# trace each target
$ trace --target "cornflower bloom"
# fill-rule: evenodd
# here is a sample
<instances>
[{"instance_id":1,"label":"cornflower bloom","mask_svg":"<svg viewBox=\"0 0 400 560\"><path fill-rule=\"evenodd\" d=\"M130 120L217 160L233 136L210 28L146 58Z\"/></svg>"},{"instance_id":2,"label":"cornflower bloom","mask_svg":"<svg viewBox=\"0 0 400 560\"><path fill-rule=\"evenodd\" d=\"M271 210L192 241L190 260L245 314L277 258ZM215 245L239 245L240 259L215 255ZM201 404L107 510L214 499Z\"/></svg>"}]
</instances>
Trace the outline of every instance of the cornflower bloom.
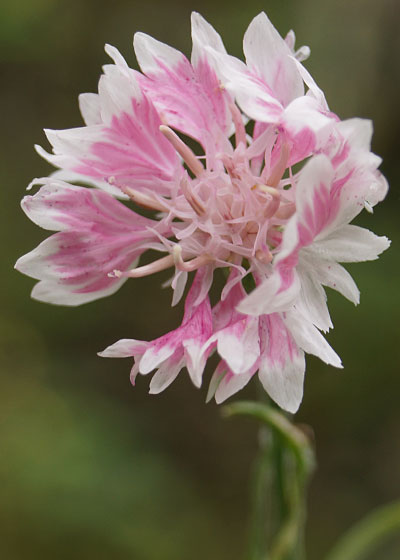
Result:
<instances>
[{"instance_id":1,"label":"cornflower bloom","mask_svg":"<svg viewBox=\"0 0 400 560\"><path fill-rule=\"evenodd\" d=\"M78 100L86 126L67 130L45 130L53 151L52 155L37 147L39 154L60 169L50 177L33 181L43 185L36 194L23 198L22 206L27 215L42 228L58 231L17 262L16 269L39 280L31 293L34 298L54 304L77 305L114 293L127 279L141 277L172 268L173 306L183 297L189 276L195 276L187 292L182 325L154 341L120 340L99 354L108 357L135 357L131 378L157 370L149 386L152 393L161 392L185 366L195 386L200 387L207 358L216 350L221 359L210 382L208 397L221 402L242 388L257 373L266 391L283 409L295 413L302 399L306 352L338 368L342 362L321 333L332 327L323 286L335 289L357 305L360 293L350 275L339 263L376 259L389 245L388 240L350 223L364 207L369 211L386 195L387 183L378 170L381 159L370 152L371 122L359 119L341 120L329 110L324 94L302 64L309 54L308 46L295 51L295 35L291 30L283 40L263 12L251 22L244 36L245 63L227 54L219 34L196 12L192 16L192 61L176 50L140 32L135 35L134 48L142 73L131 69L115 47L105 46L114 63L105 66L97 94L83 93ZM208 292L221 268L225 279L219 301L212 308ZM140 256L147 250L159 251L161 257L140 267ZM141 208L153 211L152 219L139 214ZM75 186L70 182L85 182L95 188Z\"/></svg>"}]
</instances>

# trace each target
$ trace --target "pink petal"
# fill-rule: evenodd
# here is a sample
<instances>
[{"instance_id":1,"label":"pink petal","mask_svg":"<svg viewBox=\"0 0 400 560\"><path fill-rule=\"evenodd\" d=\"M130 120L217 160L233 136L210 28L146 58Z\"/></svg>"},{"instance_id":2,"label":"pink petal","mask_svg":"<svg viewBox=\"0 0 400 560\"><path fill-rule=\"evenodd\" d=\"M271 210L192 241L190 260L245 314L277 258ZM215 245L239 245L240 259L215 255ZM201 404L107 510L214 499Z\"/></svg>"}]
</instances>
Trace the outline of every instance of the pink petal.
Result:
<instances>
[{"instance_id":1,"label":"pink petal","mask_svg":"<svg viewBox=\"0 0 400 560\"><path fill-rule=\"evenodd\" d=\"M45 158L55 165L95 179L106 179L121 187L131 187L141 190L146 187L162 194L170 194L164 182L172 180L179 168L179 161L175 151L159 130L161 123L158 113L149 99L141 91L132 72L110 64L106 74L101 77L99 85L99 96L101 119L89 117L97 123L86 127L57 131L47 130L46 134L53 147L54 155L42 153Z\"/></svg>"},{"instance_id":2,"label":"pink petal","mask_svg":"<svg viewBox=\"0 0 400 560\"><path fill-rule=\"evenodd\" d=\"M210 144L210 139L221 145L226 143L226 135L231 121L228 109L229 97L221 88L216 74L206 55L199 57L198 49L194 68L183 54L169 46L162 43L143 33L136 33L134 41L135 52L140 66L147 78L139 78L142 87L150 97L168 125L176 128L199 141L205 147Z\"/></svg>"},{"instance_id":3,"label":"pink petal","mask_svg":"<svg viewBox=\"0 0 400 560\"><path fill-rule=\"evenodd\" d=\"M108 273L115 269L125 270L131 267L155 236L149 228L155 225L153 221L137 215L105 192L94 189L73 186L58 182L49 181L33 196L26 196L22 202L23 209L34 222L47 229L57 229L61 231L45 240L35 249L17 261L16 268L20 271L41 281L34 289L32 296L43 301L66 305L78 305L114 293L124 281L124 279L108 277Z\"/></svg>"}]
</instances>

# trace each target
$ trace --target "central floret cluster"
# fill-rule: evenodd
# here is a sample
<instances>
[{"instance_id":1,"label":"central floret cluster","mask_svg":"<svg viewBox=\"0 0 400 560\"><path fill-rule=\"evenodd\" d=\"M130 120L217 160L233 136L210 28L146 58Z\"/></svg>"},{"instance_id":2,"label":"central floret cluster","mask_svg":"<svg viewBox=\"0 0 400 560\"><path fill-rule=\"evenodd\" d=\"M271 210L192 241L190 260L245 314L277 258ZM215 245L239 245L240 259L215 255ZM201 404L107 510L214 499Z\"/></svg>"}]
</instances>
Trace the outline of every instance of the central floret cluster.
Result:
<instances>
[{"instance_id":1,"label":"central floret cluster","mask_svg":"<svg viewBox=\"0 0 400 560\"><path fill-rule=\"evenodd\" d=\"M168 199L159 197L154 199L126 186L123 190L136 204L166 213L170 221L169 235L173 234L174 242L170 243L166 235L163 239L164 245L170 249L170 255L143 267L135 268L130 271L115 270L110 276L122 276L139 277L175 265L178 271L190 272L212 262L214 266L235 268L245 274L242 264L244 259L249 263L246 273L257 272L258 266L272 263L274 251L280 246L284 226L295 211L295 203L289 190L295 180L292 175L283 180L291 150L287 144L277 148L278 131L269 130L260 137L248 146L246 130L241 116L236 107L232 105L232 113L236 117L235 150L229 142L227 152L215 154L213 167L205 169L193 152L168 126L161 125L160 130L181 156L192 177L187 172L183 172L179 182L179 189Z\"/></svg>"},{"instance_id":2,"label":"central floret cluster","mask_svg":"<svg viewBox=\"0 0 400 560\"><path fill-rule=\"evenodd\" d=\"M243 387L257 373L268 394L284 409L295 413L301 401L305 367L304 352L308 352L339 368L342 362L321 334L332 327L323 286L334 288L356 304L360 296L353 280L339 263L374 259L388 247L388 240L349 223L364 207L369 211L386 195L387 183L377 169L381 160L370 152L371 123L357 118L341 122L328 108L325 97L301 62L309 56L308 46L294 51L295 37L292 31L283 40L263 12L252 21L244 36L245 63L227 54L219 34L197 13L192 16L193 47L191 61L176 50L141 33L135 34L134 47L142 73L131 69L116 48L105 46L114 63L105 66L97 94L81 94L80 107L86 127L46 132L53 149L52 155L37 147L38 152L59 169L52 176L32 182L43 185L35 195L25 197L22 204L29 217L43 228L58 231L17 262L17 269L39 280L31 295L39 300L73 306L114 293L127 278L141 277L172 268L173 305L182 298L189 281L182 324L177 329L151 342L126 338L108 347L101 356L135 358L131 379L156 369L149 391L159 393L186 367L194 384L200 387L207 358L216 350L221 358L210 384L209 395L219 403ZM227 272L219 302L212 308L208 293L219 268ZM159 251L160 257L141 267L139 260L146 250Z\"/></svg>"}]
</instances>

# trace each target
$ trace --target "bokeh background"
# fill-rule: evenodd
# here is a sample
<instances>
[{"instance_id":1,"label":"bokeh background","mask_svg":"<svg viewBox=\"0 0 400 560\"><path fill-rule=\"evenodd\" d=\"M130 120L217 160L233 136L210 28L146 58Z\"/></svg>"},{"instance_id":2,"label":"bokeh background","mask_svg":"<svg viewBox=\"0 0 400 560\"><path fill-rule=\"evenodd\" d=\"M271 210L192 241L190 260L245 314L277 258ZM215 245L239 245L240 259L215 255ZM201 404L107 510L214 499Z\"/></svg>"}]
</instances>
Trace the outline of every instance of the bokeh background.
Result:
<instances>
[{"instance_id":1,"label":"bokeh background","mask_svg":"<svg viewBox=\"0 0 400 560\"><path fill-rule=\"evenodd\" d=\"M65 128L81 125L77 102L79 92L96 91L101 65L108 61L102 47L106 41L118 47L133 66L132 34L139 29L190 54L190 11L199 10L222 34L229 52L241 57L241 39L249 20L264 8L282 35L294 27L299 44L309 44L313 54L306 64L324 91L332 109L342 117L360 116L375 120L374 151L384 158L382 169L391 183L390 195L373 216L363 215L357 222L393 239L392 248L377 261L349 267L362 291L361 305L357 308L332 292L328 294L335 328L328 338L343 359L344 371L337 371L309 357L304 401L297 419L314 427L319 467L310 487L307 537L310 560L320 560L338 536L372 508L400 497L399 388L399 243L400 7L398 0L248 0L244 2L163 0L0 0L1 219L1 290L0 347L1 365L0 426L0 556L6 560L66 559L161 560L218 558L222 560L243 558L246 550L249 481L256 447L256 427L251 421L222 419L218 406L204 403L206 388L195 391L185 373L161 396L147 396L148 378L140 378L136 388L129 386L129 360L103 360L95 353L121 337L152 338L179 324L182 308L170 309L170 292L159 289L164 276L127 282L117 295L77 308L64 308L33 302L28 295L34 282L13 270L14 261L48 235L28 221L18 205L31 178L48 174L51 167L33 152L33 143L46 144L42 128ZM394 540L370 559L395 560L400 557L400 540ZM254 384L242 395L251 398L256 394Z\"/></svg>"}]
</instances>

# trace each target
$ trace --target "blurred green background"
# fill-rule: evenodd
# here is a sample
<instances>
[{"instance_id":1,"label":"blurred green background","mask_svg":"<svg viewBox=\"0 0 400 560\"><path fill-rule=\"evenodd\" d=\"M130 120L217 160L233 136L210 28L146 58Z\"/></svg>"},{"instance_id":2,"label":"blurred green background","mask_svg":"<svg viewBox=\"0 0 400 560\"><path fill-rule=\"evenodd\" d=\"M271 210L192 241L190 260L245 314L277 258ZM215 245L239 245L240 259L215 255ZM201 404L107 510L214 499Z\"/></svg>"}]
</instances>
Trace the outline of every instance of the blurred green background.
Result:
<instances>
[{"instance_id":1,"label":"blurred green background","mask_svg":"<svg viewBox=\"0 0 400 560\"><path fill-rule=\"evenodd\" d=\"M378 261L349 267L361 290L361 305L357 308L332 292L328 294L335 328L328 338L344 361L344 371L337 371L309 357L304 401L297 419L314 428L319 468L310 488L307 539L310 560L320 560L339 534L374 507L400 497L399 320L399 240L400 8L398 0L281 0L234 2L139 1L131 0L2 0L0 4L1 134L1 221L2 253L0 341L1 370L0 417L0 557L6 560L57 558L61 559L170 560L179 558L232 560L245 557L249 481L256 445L256 426L248 420L222 420L218 406L204 403L206 388L194 390L185 373L161 396L147 396L148 378L140 378L136 388L129 386L129 360L104 360L95 353L121 337L152 338L179 324L182 308L170 309L170 292L159 289L164 276L127 282L117 295L74 309L51 306L32 301L29 296L33 281L12 270L15 260L48 235L28 221L18 205L31 178L48 174L51 168L33 152L33 143L46 144L42 128L65 128L81 125L76 96L83 91L96 91L101 65L108 61L102 47L106 41L118 47L133 66L132 34L139 29L190 54L190 11L198 10L221 32L230 53L240 56L242 35L251 18L264 9L282 34L294 27L299 44L309 44L313 54L306 64L326 94L330 107L342 117L361 116L375 120L374 151L384 158L382 169L391 183L390 195L371 215L362 216L357 222L393 239L392 248ZM400 540L394 541L370 559L393 560L400 558ZM254 382L241 396L254 397Z\"/></svg>"}]
</instances>

